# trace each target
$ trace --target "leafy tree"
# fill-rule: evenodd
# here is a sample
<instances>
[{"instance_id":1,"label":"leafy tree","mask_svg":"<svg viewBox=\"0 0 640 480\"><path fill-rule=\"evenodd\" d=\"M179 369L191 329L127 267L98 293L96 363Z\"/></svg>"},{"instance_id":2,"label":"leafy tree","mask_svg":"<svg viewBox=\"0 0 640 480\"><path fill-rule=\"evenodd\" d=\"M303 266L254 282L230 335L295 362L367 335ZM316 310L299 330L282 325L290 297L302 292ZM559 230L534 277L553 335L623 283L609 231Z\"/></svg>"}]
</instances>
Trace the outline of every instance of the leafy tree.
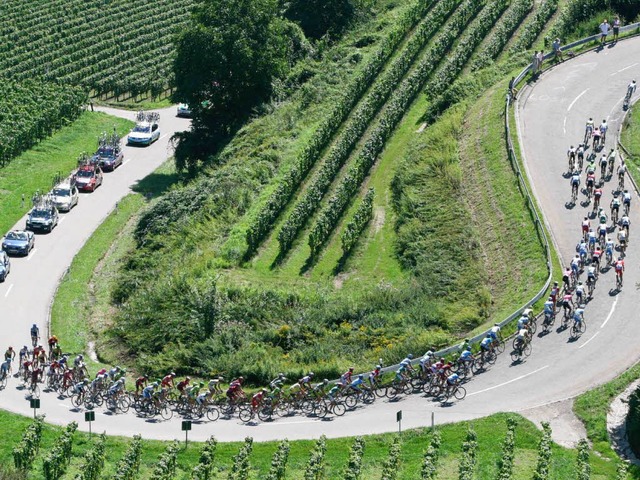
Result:
<instances>
[{"instance_id":1,"label":"leafy tree","mask_svg":"<svg viewBox=\"0 0 640 480\"><path fill-rule=\"evenodd\" d=\"M357 0L292 0L285 5L287 18L291 19L300 25L307 36L311 38L318 39L326 35L333 37L339 36L353 21L362 3Z\"/></svg>"},{"instance_id":2,"label":"leafy tree","mask_svg":"<svg viewBox=\"0 0 640 480\"><path fill-rule=\"evenodd\" d=\"M296 53L303 43L300 30L279 15L278 0L205 0L194 12L191 25L178 36L177 43L177 52L174 64L176 88L175 99L189 104L194 114L192 131L180 136L176 153L178 169L193 169L199 160L207 157L247 118L253 108L268 99L271 93L273 79L284 75L296 57Z\"/></svg>"}]
</instances>

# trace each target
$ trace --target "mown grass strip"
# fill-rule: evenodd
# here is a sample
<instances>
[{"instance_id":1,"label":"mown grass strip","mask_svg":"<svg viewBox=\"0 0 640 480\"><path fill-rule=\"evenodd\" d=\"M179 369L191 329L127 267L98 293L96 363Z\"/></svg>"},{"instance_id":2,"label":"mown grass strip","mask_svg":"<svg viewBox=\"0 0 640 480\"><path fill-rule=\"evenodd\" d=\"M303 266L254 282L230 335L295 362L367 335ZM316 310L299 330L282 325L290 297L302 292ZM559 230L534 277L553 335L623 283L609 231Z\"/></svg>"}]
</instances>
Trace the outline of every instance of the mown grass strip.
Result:
<instances>
[{"instance_id":1,"label":"mown grass strip","mask_svg":"<svg viewBox=\"0 0 640 480\"><path fill-rule=\"evenodd\" d=\"M77 120L55 132L52 136L15 158L10 163L0 170L0 203L3 207L0 211L0 235L4 234L27 212L31 205L30 199L37 189L44 193L52 187L52 179L58 172L65 176L76 166L78 155L84 151L93 153L97 148L97 139L102 132L111 130L115 127L120 134L126 133L133 125L131 121L96 112L84 112ZM25 199L23 205L22 198L23 194Z\"/></svg>"},{"instance_id":2,"label":"mown grass strip","mask_svg":"<svg viewBox=\"0 0 640 480\"><path fill-rule=\"evenodd\" d=\"M626 161L629 166L628 170L638 185L640 182L640 103L636 103L628 114L622 129L620 140L624 148L630 153L626 157Z\"/></svg>"}]
</instances>

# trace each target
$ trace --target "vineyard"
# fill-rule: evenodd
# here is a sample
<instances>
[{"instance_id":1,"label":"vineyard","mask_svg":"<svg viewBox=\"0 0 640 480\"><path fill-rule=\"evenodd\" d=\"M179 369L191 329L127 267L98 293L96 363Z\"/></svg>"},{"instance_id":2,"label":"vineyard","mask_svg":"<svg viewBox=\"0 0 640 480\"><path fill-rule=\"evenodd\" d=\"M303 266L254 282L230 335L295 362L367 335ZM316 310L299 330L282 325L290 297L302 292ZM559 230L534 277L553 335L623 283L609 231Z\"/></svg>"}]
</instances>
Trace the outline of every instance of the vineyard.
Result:
<instances>
[{"instance_id":1,"label":"vineyard","mask_svg":"<svg viewBox=\"0 0 640 480\"><path fill-rule=\"evenodd\" d=\"M0 4L0 76L20 82L35 78L65 85L83 86L99 95L112 95L118 97L126 93L132 95L147 93L157 96L167 88L172 79L173 37L188 20L194 1L158 0L151 6L144 2L133 3L120 0L105 2L101 0L81 1L81 0L30 2L11 0Z\"/></svg>"},{"instance_id":2,"label":"vineyard","mask_svg":"<svg viewBox=\"0 0 640 480\"><path fill-rule=\"evenodd\" d=\"M586 441L580 442L576 450L564 449L550 440L551 428L545 423L541 432L523 418L513 415L497 415L471 424L450 425L434 430L411 430L404 433L331 440L323 437L314 441L254 443L251 437L240 443L220 444L213 437L204 443L190 443L186 450L183 443L148 441L138 436L128 440L77 432L75 423L64 428L43 426L38 419L16 435L18 442L12 450L13 461L4 463L5 467L33 478L83 480L113 479L118 480L148 479L235 480L263 479L270 480L318 480L338 478L352 480L417 480L494 478L502 480L532 478L539 480L559 478L580 480L597 479L627 479L625 465L606 461L593 455ZM4 454L11 438L4 438L0 443L0 459ZM19 424L28 424L29 420L24 418Z\"/></svg>"}]
</instances>

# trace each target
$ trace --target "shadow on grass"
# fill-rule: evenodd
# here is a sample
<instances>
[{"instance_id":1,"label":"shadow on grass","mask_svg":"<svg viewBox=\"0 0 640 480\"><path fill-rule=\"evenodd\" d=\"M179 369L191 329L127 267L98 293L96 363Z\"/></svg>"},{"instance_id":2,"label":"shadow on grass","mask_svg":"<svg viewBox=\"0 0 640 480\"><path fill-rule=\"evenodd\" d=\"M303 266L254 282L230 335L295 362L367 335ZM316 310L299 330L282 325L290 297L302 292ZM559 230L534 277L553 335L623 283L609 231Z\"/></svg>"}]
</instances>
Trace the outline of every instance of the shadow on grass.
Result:
<instances>
[{"instance_id":1,"label":"shadow on grass","mask_svg":"<svg viewBox=\"0 0 640 480\"><path fill-rule=\"evenodd\" d=\"M167 191L173 186L182 182L185 178L183 175L176 172L168 173L163 173L153 172L137 182L132 189L135 192L143 195L148 199L161 195Z\"/></svg>"}]
</instances>

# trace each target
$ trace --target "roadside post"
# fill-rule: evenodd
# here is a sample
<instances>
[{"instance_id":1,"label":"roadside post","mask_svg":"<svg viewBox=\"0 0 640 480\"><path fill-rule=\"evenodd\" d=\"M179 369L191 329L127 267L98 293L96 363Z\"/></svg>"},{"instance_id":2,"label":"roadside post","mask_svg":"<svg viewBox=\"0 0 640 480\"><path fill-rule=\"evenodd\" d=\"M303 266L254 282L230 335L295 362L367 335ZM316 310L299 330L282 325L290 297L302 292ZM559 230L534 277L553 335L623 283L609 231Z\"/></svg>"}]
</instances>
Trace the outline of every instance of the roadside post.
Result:
<instances>
[{"instance_id":1,"label":"roadside post","mask_svg":"<svg viewBox=\"0 0 640 480\"><path fill-rule=\"evenodd\" d=\"M398 410L396 414L396 420L398 424L399 432L399 434L401 434L401 430L402 414L402 410Z\"/></svg>"},{"instance_id":2,"label":"roadside post","mask_svg":"<svg viewBox=\"0 0 640 480\"><path fill-rule=\"evenodd\" d=\"M182 421L182 429L185 433L185 449L187 448L188 444L188 433L192 428L192 422L188 420L184 420L186 421Z\"/></svg>"},{"instance_id":3,"label":"roadside post","mask_svg":"<svg viewBox=\"0 0 640 480\"><path fill-rule=\"evenodd\" d=\"M40 403L40 399L38 398L31 398L30 401L30 409L31 407L34 411L34 420L36 417L36 411L41 408Z\"/></svg>"},{"instance_id":4,"label":"roadside post","mask_svg":"<svg viewBox=\"0 0 640 480\"><path fill-rule=\"evenodd\" d=\"M90 411L85 412L85 422L89 422L89 433L91 437L92 431L92 422L95 421L95 411L92 410Z\"/></svg>"}]
</instances>

